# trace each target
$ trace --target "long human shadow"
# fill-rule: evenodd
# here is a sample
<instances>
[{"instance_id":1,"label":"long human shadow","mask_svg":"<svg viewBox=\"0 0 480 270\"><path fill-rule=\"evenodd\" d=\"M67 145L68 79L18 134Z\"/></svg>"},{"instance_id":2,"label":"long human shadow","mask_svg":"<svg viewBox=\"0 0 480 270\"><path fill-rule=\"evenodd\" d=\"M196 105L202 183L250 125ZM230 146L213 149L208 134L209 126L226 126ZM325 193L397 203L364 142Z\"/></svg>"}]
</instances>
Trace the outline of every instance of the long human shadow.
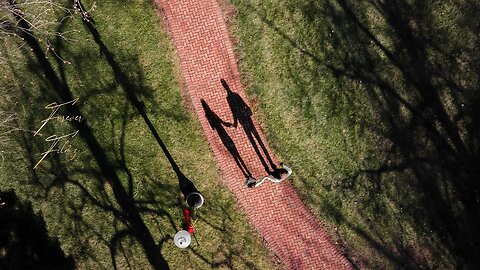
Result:
<instances>
[{"instance_id":1,"label":"long human shadow","mask_svg":"<svg viewBox=\"0 0 480 270\"><path fill-rule=\"evenodd\" d=\"M234 121L232 126L237 127L238 123L241 125L250 142L262 164L266 172L270 174L276 169L276 165L271 158L254 124L252 118L253 113L251 109L241 97L238 93L232 91L227 83L224 79L220 79L221 83L227 93L227 101L230 107ZM262 150L263 156L259 149L259 145Z\"/></svg>"},{"instance_id":2,"label":"long human shadow","mask_svg":"<svg viewBox=\"0 0 480 270\"><path fill-rule=\"evenodd\" d=\"M143 102L139 100L136 93L140 90L138 86L131 82L131 81L127 75L116 61L114 56L103 42L99 33L91 22L83 19L83 23L86 28L91 34L94 40L99 47L101 53L105 58L112 69L116 80L121 86L125 93L127 98L136 109L141 116L164 153L167 158L179 181L179 188L185 197L192 192L199 192L192 181L184 175L166 147L148 116L146 112Z\"/></svg>"},{"instance_id":3,"label":"long human shadow","mask_svg":"<svg viewBox=\"0 0 480 270\"><path fill-rule=\"evenodd\" d=\"M449 21L456 26L441 30L437 21L446 18L425 1L367 1L364 6L348 0L332 0L319 2L307 2L302 6L295 6L318 34L318 39L310 39L312 44L291 38L261 12L251 7L254 12L289 44L315 63L291 69L290 76L301 91L297 92L291 91L298 99L317 94L311 87L311 81L304 82L298 71L305 69L314 80L321 73L334 80L339 90L335 95L355 99L358 94L367 97L376 119L357 119L355 123L364 127L390 146L380 150L378 155L383 155L386 161L376 167L362 168L345 179L342 192L354 194L361 186L360 182L369 181L374 185L368 199L374 200L380 192L394 202L399 209L408 207L414 210L408 212L415 224L417 232L438 236L439 241L453 256L457 267L478 268L480 245L480 204L480 171L478 144L480 135L478 76L480 70L478 48L469 44L478 44L478 19L474 14L480 10L478 3L454 4L462 11L456 20ZM409 262L408 254L395 254L387 252L389 247L379 243L371 245L386 254L389 260L403 268L402 261ZM395 185L406 187L388 195L387 190ZM395 244L396 249L405 251L407 243ZM358 236L375 240L367 231ZM320 48L317 52L306 48ZM379 15L374 21L371 14ZM350 91L354 85L357 91ZM411 194L417 194L413 200ZM361 114L356 111L353 116Z\"/></svg>"},{"instance_id":4,"label":"long human shadow","mask_svg":"<svg viewBox=\"0 0 480 270\"><path fill-rule=\"evenodd\" d=\"M142 247L149 262L154 269L168 269L168 264L159 250L154 238L147 227L135 205L133 198L129 196L115 170L115 166L110 161L86 120L81 122L71 122L74 127L78 130L80 136L86 144L99 168L101 173L111 186L115 198L120 207L121 211L118 215L124 223L128 224L132 234L139 242ZM61 79L46 56L33 32L29 31L24 31L17 33L22 38L33 53L36 61L46 79L52 87L55 93L62 102L68 102L74 100L72 93L66 81ZM74 104L65 108L70 115L82 115L81 111L77 105ZM21 16L16 15L17 22L25 29L29 29L28 24Z\"/></svg>"},{"instance_id":5,"label":"long human shadow","mask_svg":"<svg viewBox=\"0 0 480 270\"><path fill-rule=\"evenodd\" d=\"M49 236L42 216L34 213L31 203L22 201L18 198L14 191L0 192L1 203L3 204L0 208L0 248L3 252L0 256L0 269L76 269L74 258L65 255L58 240Z\"/></svg>"},{"instance_id":6,"label":"long human shadow","mask_svg":"<svg viewBox=\"0 0 480 270\"><path fill-rule=\"evenodd\" d=\"M223 120L214 112L211 109L204 99L202 99L201 102L205 115L209 123L211 128L217 132L223 144L232 156L235 162L245 177L248 177L252 175L249 170L239 153L234 142L225 129L224 126L230 127L234 124L227 122Z\"/></svg>"}]
</instances>

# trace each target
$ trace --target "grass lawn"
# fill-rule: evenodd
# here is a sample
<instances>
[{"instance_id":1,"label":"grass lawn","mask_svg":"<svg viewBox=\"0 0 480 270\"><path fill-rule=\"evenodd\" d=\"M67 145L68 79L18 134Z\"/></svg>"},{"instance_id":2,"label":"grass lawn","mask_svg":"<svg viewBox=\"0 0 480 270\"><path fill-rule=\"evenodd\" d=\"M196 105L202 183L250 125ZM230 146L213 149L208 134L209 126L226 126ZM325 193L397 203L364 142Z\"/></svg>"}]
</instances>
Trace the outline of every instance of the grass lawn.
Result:
<instances>
[{"instance_id":1,"label":"grass lawn","mask_svg":"<svg viewBox=\"0 0 480 270\"><path fill-rule=\"evenodd\" d=\"M0 189L7 204L0 210L1 216L19 217L11 220L1 220L2 224L15 224L23 220L34 222L36 226L18 228L17 232L3 231L16 226L3 226L0 235L10 235L7 242L0 242L0 266L20 261L37 266L36 261L48 258L53 266L57 257L60 264L69 261L61 256L72 258L77 269L113 269L114 265L120 269L151 269L154 261L163 256L171 269L197 269L220 268L243 269L272 269L276 266L235 204L235 200L231 193L219 185L217 168L212 154L202 134L199 123L192 117L180 95L179 77L172 44L158 19L151 1L109 1L97 2L97 8L91 13L95 23L86 28L78 16L64 21L59 27L71 41L49 37L54 52L46 50L45 40L25 39L26 43L18 49L21 39L10 37L0 45L1 54L0 65ZM198 243L194 241L188 249L180 250L174 246L172 239L182 222L183 217L177 199L179 192L179 178L186 182L183 176L192 181L207 201L198 212L195 224ZM47 104L67 102L77 98L77 103L61 106L55 116L82 114L82 121L68 121L57 118L50 120L41 128L43 121L52 113ZM13 254L14 248L41 248L22 235L29 229L32 233L31 240L50 244L34 255L21 253ZM53 135L71 135L61 139L55 149L63 147L63 153L50 153L33 169L45 152L52 146ZM17 206L9 205L6 198L17 198ZM41 53L46 53L49 58L41 60ZM88 8L94 1L84 1ZM39 135L33 136L33 132L40 129ZM166 159L166 154L171 155L172 160Z\"/></svg>"},{"instance_id":2,"label":"grass lawn","mask_svg":"<svg viewBox=\"0 0 480 270\"><path fill-rule=\"evenodd\" d=\"M478 232L479 220L479 130L480 37L479 2L460 3L453 1L353 1L347 0L293 1L230 0L236 11L231 14L231 28L237 41L237 52L250 98L258 106L256 114L277 156L293 168L292 182L306 202L331 233L353 263L359 268L378 269L454 269L466 267L479 268L480 237Z\"/></svg>"}]
</instances>

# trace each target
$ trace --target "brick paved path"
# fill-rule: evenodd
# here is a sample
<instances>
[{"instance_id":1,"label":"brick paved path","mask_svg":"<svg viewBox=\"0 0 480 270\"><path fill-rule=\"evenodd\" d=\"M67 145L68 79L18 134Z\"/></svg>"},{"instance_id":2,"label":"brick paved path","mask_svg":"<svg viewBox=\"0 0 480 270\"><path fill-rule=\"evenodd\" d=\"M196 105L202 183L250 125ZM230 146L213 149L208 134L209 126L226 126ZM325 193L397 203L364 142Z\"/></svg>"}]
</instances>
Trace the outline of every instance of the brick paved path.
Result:
<instances>
[{"instance_id":1,"label":"brick paved path","mask_svg":"<svg viewBox=\"0 0 480 270\"><path fill-rule=\"evenodd\" d=\"M288 181L277 184L266 182L255 190L243 187L245 178L230 152L235 148L251 173L257 178L266 175L265 169L241 125L225 128L228 135L223 134L223 143L216 130L212 130L201 103L202 98L217 116L227 122L233 122L232 112L227 101L227 93L220 82L221 77L227 82L231 90L239 94L242 99L246 101L229 36L220 7L215 0L155 0L157 6L165 18L172 35L176 47L188 93L222 172L224 184L234 193L255 229L264 240L268 248L276 254L288 269L351 269L349 262L340 252L301 201ZM230 151L223 144L229 145ZM254 119L254 124L258 127Z\"/></svg>"}]
</instances>

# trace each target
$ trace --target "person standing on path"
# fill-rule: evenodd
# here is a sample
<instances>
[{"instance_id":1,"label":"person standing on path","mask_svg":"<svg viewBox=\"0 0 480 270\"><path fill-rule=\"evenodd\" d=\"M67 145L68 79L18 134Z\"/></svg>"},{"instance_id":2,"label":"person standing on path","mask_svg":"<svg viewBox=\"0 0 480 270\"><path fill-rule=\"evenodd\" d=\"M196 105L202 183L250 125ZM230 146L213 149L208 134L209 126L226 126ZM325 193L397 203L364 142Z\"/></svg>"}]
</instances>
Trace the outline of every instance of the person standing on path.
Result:
<instances>
[{"instance_id":1,"label":"person standing on path","mask_svg":"<svg viewBox=\"0 0 480 270\"><path fill-rule=\"evenodd\" d=\"M270 174L276 169L276 165L272 160L253 122L252 117L253 113L250 108L241 97L239 94L232 91L225 80L221 79L221 83L227 92L227 100L233 115L234 121L233 126L236 127L239 122L243 129L254 149L261 162L264 167L266 172ZM260 146L266 158L266 160L265 159L260 151L258 146ZM269 166L266 161L268 159Z\"/></svg>"}]
</instances>

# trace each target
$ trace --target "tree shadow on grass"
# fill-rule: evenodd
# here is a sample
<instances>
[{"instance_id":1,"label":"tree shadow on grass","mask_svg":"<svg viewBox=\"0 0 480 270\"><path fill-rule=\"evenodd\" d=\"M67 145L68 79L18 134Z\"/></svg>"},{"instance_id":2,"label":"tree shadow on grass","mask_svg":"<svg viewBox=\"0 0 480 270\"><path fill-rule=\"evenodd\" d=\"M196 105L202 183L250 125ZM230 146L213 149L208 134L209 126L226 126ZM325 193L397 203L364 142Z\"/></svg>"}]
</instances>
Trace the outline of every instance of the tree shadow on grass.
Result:
<instances>
[{"instance_id":1,"label":"tree shadow on grass","mask_svg":"<svg viewBox=\"0 0 480 270\"><path fill-rule=\"evenodd\" d=\"M110 242L110 247L112 251L112 261L115 262L115 252L117 243L124 235L132 235L142 247L148 261L154 269L167 269L168 265L161 253L138 208L132 195L132 180L128 170L124 170L128 176L128 190L125 188L121 179L117 172L118 165L113 163L92 130L91 126L85 121L75 121L71 124L79 133L97 167L96 173L101 177L95 185L102 191L107 184L111 192L114 200L106 204L97 200L79 181L71 180L67 173L63 170L63 166L54 160L51 169L51 173L56 176L53 183L62 185L69 183L80 188L81 193L90 200L90 202L104 210L109 212L115 216L126 228L115 233ZM38 66L43 73L41 76L53 90L51 96L56 96L62 103L69 102L75 99L67 82L62 63L58 65L60 77L51 62L47 58L37 40L32 32L20 32L19 35L25 40L26 44L31 49L33 56L31 63ZM80 108L74 103L64 107L67 115L82 115ZM18 17L18 23L28 29L27 23ZM163 211L162 214L169 216L167 212Z\"/></svg>"},{"instance_id":2,"label":"tree shadow on grass","mask_svg":"<svg viewBox=\"0 0 480 270\"><path fill-rule=\"evenodd\" d=\"M258 269L258 267L251 259L244 249L231 244L235 234L240 233L235 230L235 217L232 216L225 207L220 206L215 210L221 213L221 220L216 220L212 217L200 215L199 214L198 219L212 229L218 232L221 237L218 241L220 241L221 249L216 250L215 258L214 260L210 254L207 255L202 248L202 243L198 246L192 246L188 248L191 254L207 264L212 268L238 269L236 261L240 261L248 269ZM254 250L253 253L258 252ZM219 257L223 259L218 259Z\"/></svg>"},{"instance_id":3,"label":"tree shadow on grass","mask_svg":"<svg viewBox=\"0 0 480 270\"><path fill-rule=\"evenodd\" d=\"M58 240L49 236L42 216L34 213L31 204L20 201L14 191L0 192L1 202L5 204L0 207L0 249L2 252L0 255L0 269L75 269L75 262L71 256L66 256L62 249Z\"/></svg>"},{"instance_id":4,"label":"tree shadow on grass","mask_svg":"<svg viewBox=\"0 0 480 270\"><path fill-rule=\"evenodd\" d=\"M374 155L383 159L377 167L366 163L354 173L350 173L338 183L338 195L344 199L354 198L360 202L355 210L364 220L360 223L367 229L361 229L339 209L335 210L343 217L335 222L348 225L359 238L363 239L399 268L434 268L440 266L444 257L455 268L478 268L480 264L480 209L480 163L479 158L480 132L479 93L480 55L478 51L480 22L474 12L480 10L478 3L458 3L447 0L442 7L423 1L363 1L331 0L322 2L309 1L289 6L290 11L299 12L315 32L314 37L292 38L258 9L250 7L256 14L305 59L300 66L293 67L289 74L300 90L298 98L314 97L317 93L298 71L309 73L315 85L324 85L324 78L330 78L337 88L330 101L332 107L350 106L357 109L352 111L352 125L360 126L364 132L379 138ZM411 251L412 243L407 239L398 240L402 234L408 235L407 224L424 237L413 244L426 247ZM422 258L421 250L431 252L427 259ZM398 231L389 231L389 222L394 224ZM378 217L378 221L368 220L372 215ZM382 234L374 231L388 231ZM389 204L395 208L391 212Z\"/></svg>"}]
</instances>

